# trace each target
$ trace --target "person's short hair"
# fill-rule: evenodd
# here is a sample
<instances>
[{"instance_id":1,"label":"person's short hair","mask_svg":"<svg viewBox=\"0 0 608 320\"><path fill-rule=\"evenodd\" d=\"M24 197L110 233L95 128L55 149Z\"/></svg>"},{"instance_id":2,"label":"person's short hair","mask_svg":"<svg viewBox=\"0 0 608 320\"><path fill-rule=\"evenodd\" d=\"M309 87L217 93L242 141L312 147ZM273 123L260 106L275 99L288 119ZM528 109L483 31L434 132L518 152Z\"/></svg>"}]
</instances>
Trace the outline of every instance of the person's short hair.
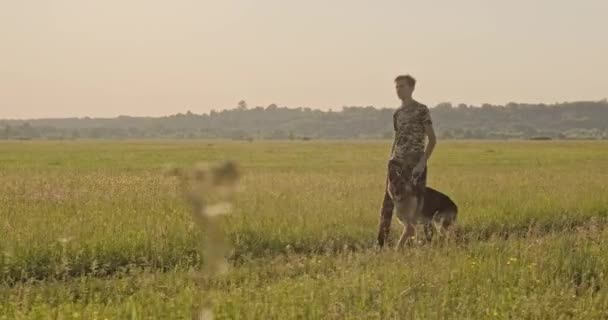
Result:
<instances>
[{"instance_id":1,"label":"person's short hair","mask_svg":"<svg viewBox=\"0 0 608 320\"><path fill-rule=\"evenodd\" d=\"M395 78L395 82L404 81L406 81L409 86L411 87L415 87L416 83L416 79L410 75L408 74L406 75L400 75Z\"/></svg>"}]
</instances>

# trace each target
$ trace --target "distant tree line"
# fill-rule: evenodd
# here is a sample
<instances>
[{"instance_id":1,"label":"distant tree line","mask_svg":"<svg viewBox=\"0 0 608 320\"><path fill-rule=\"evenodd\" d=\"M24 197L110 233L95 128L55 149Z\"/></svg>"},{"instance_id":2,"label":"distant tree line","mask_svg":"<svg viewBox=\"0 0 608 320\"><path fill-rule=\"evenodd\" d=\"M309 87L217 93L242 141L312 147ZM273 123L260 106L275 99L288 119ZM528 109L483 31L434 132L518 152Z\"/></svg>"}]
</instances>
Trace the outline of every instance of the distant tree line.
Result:
<instances>
[{"instance_id":1,"label":"distant tree line","mask_svg":"<svg viewBox=\"0 0 608 320\"><path fill-rule=\"evenodd\" d=\"M15 120L0 120L0 139L71 139L182 138L186 139L209 138L223 138L247 140L262 139L300 139L391 138L393 134L392 116L395 109L367 107L345 107L340 111L324 111L307 108L287 108L272 104L266 107L248 107L246 101L241 101L236 108L202 114L187 112L164 117L140 117L120 116L116 118L82 118ZM551 105L510 103L504 106L485 104L481 106L457 105L442 103L430 109L436 132L441 139L608 139L608 103L605 99L600 101L560 103Z\"/></svg>"}]
</instances>

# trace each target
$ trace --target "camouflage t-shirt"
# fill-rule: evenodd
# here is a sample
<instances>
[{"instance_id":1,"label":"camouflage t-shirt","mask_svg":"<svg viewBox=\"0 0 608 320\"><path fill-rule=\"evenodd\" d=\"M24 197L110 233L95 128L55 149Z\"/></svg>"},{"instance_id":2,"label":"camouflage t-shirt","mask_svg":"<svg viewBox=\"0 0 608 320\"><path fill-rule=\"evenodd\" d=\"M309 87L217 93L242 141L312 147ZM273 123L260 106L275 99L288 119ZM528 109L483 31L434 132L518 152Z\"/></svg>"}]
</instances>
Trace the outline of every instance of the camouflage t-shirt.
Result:
<instances>
[{"instance_id":1,"label":"camouflage t-shirt","mask_svg":"<svg viewBox=\"0 0 608 320\"><path fill-rule=\"evenodd\" d=\"M417 102L412 102L411 104L398 108L393 115L393 120L395 133L394 150L393 148L392 158L403 159L409 154L423 153L425 148L425 139L426 135L424 127L425 124L432 124L429 109L424 105Z\"/></svg>"}]
</instances>

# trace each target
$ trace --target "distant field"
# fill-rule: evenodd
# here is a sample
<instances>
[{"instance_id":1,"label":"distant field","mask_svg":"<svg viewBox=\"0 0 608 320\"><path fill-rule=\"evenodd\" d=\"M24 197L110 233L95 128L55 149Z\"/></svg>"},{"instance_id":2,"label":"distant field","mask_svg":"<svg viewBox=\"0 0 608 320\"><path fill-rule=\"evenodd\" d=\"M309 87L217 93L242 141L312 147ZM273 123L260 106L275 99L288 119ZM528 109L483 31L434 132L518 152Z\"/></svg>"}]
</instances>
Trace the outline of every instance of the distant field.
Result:
<instances>
[{"instance_id":1,"label":"distant field","mask_svg":"<svg viewBox=\"0 0 608 320\"><path fill-rule=\"evenodd\" d=\"M190 319L192 299L197 289L189 274L199 262L196 249L199 233L192 221L188 205L177 192L175 181L162 175L165 166L189 166L200 161L236 160L241 167L243 192L236 198L235 211L222 222L234 247L231 272L207 284L216 300L215 319L508 319L608 319L608 142L506 141L440 141L429 165L429 185L447 193L459 206L460 236L444 243L411 248L401 253L373 250L390 141L241 142L225 141L164 141L86 142L6 142L0 143L0 319ZM391 236L393 243L400 230L395 220Z\"/></svg>"}]
</instances>

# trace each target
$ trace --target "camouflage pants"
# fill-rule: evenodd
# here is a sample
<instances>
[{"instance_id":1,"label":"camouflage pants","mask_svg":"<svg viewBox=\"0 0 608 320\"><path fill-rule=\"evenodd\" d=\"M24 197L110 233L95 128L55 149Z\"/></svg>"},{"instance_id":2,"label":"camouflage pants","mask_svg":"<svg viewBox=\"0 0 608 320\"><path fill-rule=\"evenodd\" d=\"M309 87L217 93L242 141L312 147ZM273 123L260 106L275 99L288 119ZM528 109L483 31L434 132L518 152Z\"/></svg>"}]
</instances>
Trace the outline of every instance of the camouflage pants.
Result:
<instances>
[{"instance_id":1,"label":"camouflage pants","mask_svg":"<svg viewBox=\"0 0 608 320\"><path fill-rule=\"evenodd\" d=\"M384 198L381 205L377 241L378 246L382 247L388 237L393 214L394 204L388 192L388 172L385 185ZM420 157L417 153L416 155L404 157L404 164L403 173L407 176L411 176L413 169L419 161ZM426 166L416 186L419 200L423 198L426 187L427 179L427 168Z\"/></svg>"}]
</instances>

